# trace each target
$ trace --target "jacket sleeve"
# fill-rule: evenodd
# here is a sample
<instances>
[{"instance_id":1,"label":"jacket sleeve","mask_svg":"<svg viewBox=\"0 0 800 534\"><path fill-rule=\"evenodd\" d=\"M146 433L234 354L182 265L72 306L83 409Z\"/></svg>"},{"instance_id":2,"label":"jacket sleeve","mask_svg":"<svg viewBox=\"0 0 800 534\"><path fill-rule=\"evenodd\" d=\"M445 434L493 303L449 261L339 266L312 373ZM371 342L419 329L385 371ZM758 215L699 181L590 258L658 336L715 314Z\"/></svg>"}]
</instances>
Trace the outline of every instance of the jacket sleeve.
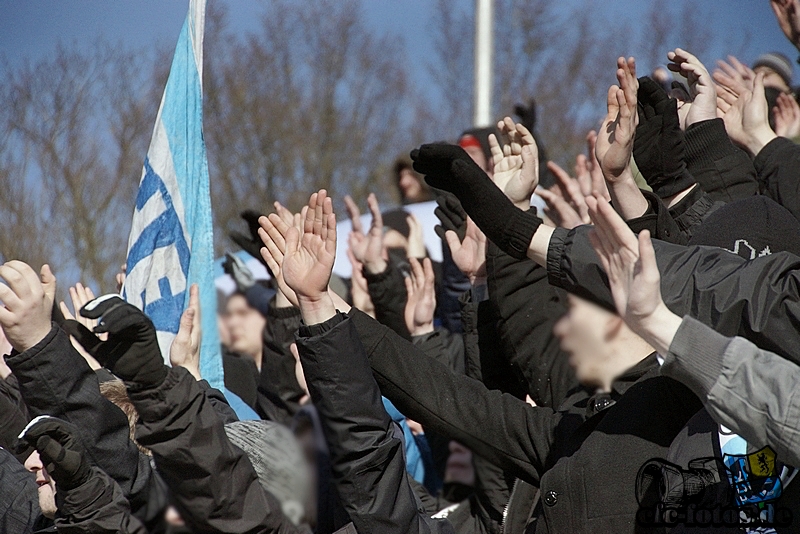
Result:
<instances>
[{"instance_id":1,"label":"jacket sleeve","mask_svg":"<svg viewBox=\"0 0 800 534\"><path fill-rule=\"evenodd\" d=\"M301 322L300 311L293 307L277 308L272 300L269 308L266 327L264 331L264 346L259 387L264 391L272 391L280 399L287 410L289 415L293 416L299 409L299 401L306 394L297 381L295 371L296 362L290 348Z\"/></svg>"},{"instance_id":2,"label":"jacket sleeve","mask_svg":"<svg viewBox=\"0 0 800 534\"><path fill-rule=\"evenodd\" d=\"M282 513L279 502L259 485L255 470L243 451L233 446L226 436L223 423L191 374L181 366L170 369L165 382L156 389L128 392L141 418L136 430L137 441L152 450L157 468L170 489L172 500L189 527L204 532L239 533L266 533L285 534L303 532L292 524Z\"/></svg>"},{"instance_id":3,"label":"jacket sleeve","mask_svg":"<svg viewBox=\"0 0 800 534\"><path fill-rule=\"evenodd\" d=\"M26 534L34 531L34 526L41 515L38 498L38 491L34 476L24 468L23 464L8 450L0 447L0 532L11 534Z\"/></svg>"},{"instance_id":4,"label":"jacket sleeve","mask_svg":"<svg viewBox=\"0 0 800 534\"><path fill-rule=\"evenodd\" d=\"M800 390L796 387L800 380L800 367L782 357L759 348L749 341L740 337L730 338L724 336L690 317L685 317L671 344L661 373L685 383L702 401L714 419L739 434L758 447L766 445L772 446L780 459L791 465L800 465Z\"/></svg>"},{"instance_id":5,"label":"jacket sleeve","mask_svg":"<svg viewBox=\"0 0 800 534\"><path fill-rule=\"evenodd\" d=\"M391 400L401 412L435 432L450 436L493 463L514 475L536 484L553 442L555 428L561 417L551 409L531 406L513 396L496 391L491 391L478 381L451 372L442 364L428 357L411 344L353 307L350 315L369 358L372 369L382 394Z\"/></svg>"},{"instance_id":6,"label":"jacket sleeve","mask_svg":"<svg viewBox=\"0 0 800 534\"><path fill-rule=\"evenodd\" d=\"M800 362L797 325L800 320L800 258L784 251L748 261L721 248L697 246L683 247L653 240L661 278L662 298L671 311L681 316L689 315L726 336L740 335L765 349L779 354L795 362ZM570 231L556 229L550 241L547 259L548 274L552 284L614 310L606 276L588 239L589 227L582 226Z\"/></svg>"},{"instance_id":7,"label":"jacket sleeve","mask_svg":"<svg viewBox=\"0 0 800 534\"><path fill-rule=\"evenodd\" d=\"M319 413L331 454L333 471L339 495L358 532L410 533L452 532L452 528L444 521L431 520L407 480L402 435L383 408L379 388L372 377L367 357L351 319L338 314L323 324L301 327L298 337L298 347L311 398Z\"/></svg>"},{"instance_id":8,"label":"jacket sleeve","mask_svg":"<svg viewBox=\"0 0 800 534\"><path fill-rule=\"evenodd\" d=\"M729 202L758 194L759 187L754 166L748 154L733 144L728 137L722 119L713 119L694 124L688 127L685 136L686 157L687 169L694 177L701 188L715 201Z\"/></svg>"},{"instance_id":9,"label":"jacket sleeve","mask_svg":"<svg viewBox=\"0 0 800 534\"><path fill-rule=\"evenodd\" d=\"M648 208L646 213L639 217L626 221L631 229L636 233L638 233L643 230L648 230L653 238L660 239L669 242L680 244L684 244L688 241L688 237L681 230L678 224L661 198L653 192L642 190L642 193L648 203Z\"/></svg>"},{"instance_id":10,"label":"jacket sleeve","mask_svg":"<svg viewBox=\"0 0 800 534\"><path fill-rule=\"evenodd\" d=\"M490 301L497 311L498 319L497 328L502 352L511 365L519 369L527 382L529 395L539 406L558 407L567 394L577 383L574 374L553 333L553 327L566 311L565 295L548 283L546 270L530 260L517 260L499 250L494 244L490 244L487 251L487 270Z\"/></svg>"},{"instance_id":11,"label":"jacket sleeve","mask_svg":"<svg viewBox=\"0 0 800 534\"><path fill-rule=\"evenodd\" d=\"M454 372L458 374L464 374L465 370L465 360L463 336L460 334L455 334L444 328L440 327L430 333L418 336L412 336L412 342L428 355L433 358L441 362Z\"/></svg>"},{"instance_id":12,"label":"jacket sleeve","mask_svg":"<svg viewBox=\"0 0 800 534\"><path fill-rule=\"evenodd\" d=\"M124 495L130 502L134 515L146 523L157 522L163 517L163 510L167 504L166 488L152 468L148 457L141 453L131 440L128 419L120 409L101 395L97 375L74 348L65 332L54 325L49 334L35 346L22 353L11 356L6 361L19 382L22 397L33 416L45 414L60 418L81 428L80 438L93 464L99 467L118 483Z\"/></svg>"},{"instance_id":13,"label":"jacket sleeve","mask_svg":"<svg viewBox=\"0 0 800 534\"><path fill-rule=\"evenodd\" d=\"M27 409L22 399L16 379L13 374L5 379L0 379L0 414L2 414L2 418L0 418L0 447L12 450L18 436L29 420L27 413Z\"/></svg>"},{"instance_id":14,"label":"jacket sleeve","mask_svg":"<svg viewBox=\"0 0 800 534\"><path fill-rule=\"evenodd\" d=\"M140 534L147 534L147 530L141 522L131 515L129 502L124 497L118 485L101 470L97 468L92 468L92 476L81 485L68 491L59 488L56 494L59 514L55 521L57 532L69 534L101 534L105 533Z\"/></svg>"},{"instance_id":15,"label":"jacket sleeve","mask_svg":"<svg viewBox=\"0 0 800 534\"><path fill-rule=\"evenodd\" d=\"M778 137L766 145L755 158L754 162L762 192L789 210L796 218L800 218L800 148L787 138Z\"/></svg>"},{"instance_id":16,"label":"jacket sleeve","mask_svg":"<svg viewBox=\"0 0 800 534\"><path fill-rule=\"evenodd\" d=\"M403 275L399 268L390 260L387 268L384 272L377 274L370 274L365 269L364 274L368 284L368 290L375 309L376 319L396 332L404 338L410 340L411 336L404 318L404 313L407 296Z\"/></svg>"}]
</instances>

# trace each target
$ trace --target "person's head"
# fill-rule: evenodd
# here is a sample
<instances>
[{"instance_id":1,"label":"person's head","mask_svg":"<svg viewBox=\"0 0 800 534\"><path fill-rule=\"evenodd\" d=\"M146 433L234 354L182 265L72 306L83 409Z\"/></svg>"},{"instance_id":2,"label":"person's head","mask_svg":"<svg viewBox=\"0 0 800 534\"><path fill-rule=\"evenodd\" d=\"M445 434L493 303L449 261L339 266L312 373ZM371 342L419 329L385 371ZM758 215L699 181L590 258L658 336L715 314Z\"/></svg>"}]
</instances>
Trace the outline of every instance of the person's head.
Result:
<instances>
[{"instance_id":1,"label":"person's head","mask_svg":"<svg viewBox=\"0 0 800 534\"><path fill-rule=\"evenodd\" d=\"M230 349L236 352L253 357L259 363L263 346L263 331L266 325L266 319L259 311L249 305L244 295L240 293L234 293L228 298L225 309L224 321L227 328L230 341Z\"/></svg>"},{"instance_id":2,"label":"person's head","mask_svg":"<svg viewBox=\"0 0 800 534\"><path fill-rule=\"evenodd\" d=\"M280 502L283 513L296 525L304 523L312 492L312 477L300 445L289 428L274 422L260 421L239 421L226 424L225 431L231 443L245 452L253 467L263 488L270 493Z\"/></svg>"},{"instance_id":3,"label":"person's head","mask_svg":"<svg viewBox=\"0 0 800 534\"><path fill-rule=\"evenodd\" d=\"M393 168L395 179L401 198L403 204L409 204L423 202L433 199L429 188L421 175L414 171L411 159L407 155L396 158Z\"/></svg>"},{"instance_id":4,"label":"person's head","mask_svg":"<svg viewBox=\"0 0 800 534\"><path fill-rule=\"evenodd\" d=\"M108 380L101 380L99 383L100 394L119 408L126 415L129 425L129 437L135 443L140 451L148 456L152 456L152 452L148 449L138 444L135 439L135 427L138 417L138 412L128 396L126 387L123 381L115 378Z\"/></svg>"},{"instance_id":5,"label":"person's head","mask_svg":"<svg viewBox=\"0 0 800 534\"><path fill-rule=\"evenodd\" d=\"M782 92L791 92L791 87L793 75L793 69L792 62L784 55L778 52L772 52L760 56L753 65L753 70L757 73L764 73L764 87L777 89Z\"/></svg>"},{"instance_id":6,"label":"person's head","mask_svg":"<svg viewBox=\"0 0 800 534\"><path fill-rule=\"evenodd\" d=\"M619 316L595 304L572 294L568 294L568 312L554 325L554 335L559 338L561 350L568 354L571 367L575 370L577 379L582 385L594 387L608 391L615 379L652 352L645 342L630 330Z\"/></svg>"},{"instance_id":7,"label":"person's head","mask_svg":"<svg viewBox=\"0 0 800 534\"><path fill-rule=\"evenodd\" d=\"M493 174L493 166L489 144L489 135L496 132L495 127L486 127L484 128L475 128L463 132L458 141L458 145L463 148L476 164L480 167L491 177Z\"/></svg>"},{"instance_id":8,"label":"person's head","mask_svg":"<svg viewBox=\"0 0 800 534\"><path fill-rule=\"evenodd\" d=\"M456 441L452 440L449 443L449 455L446 464L444 478L444 482L449 483L459 483L468 486L475 486L475 472L471 450Z\"/></svg>"},{"instance_id":9,"label":"person's head","mask_svg":"<svg viewBox=\"0 0 800 534\"><path fill-rule=\"evenodd\" d=\"M38 452L34 450L28 457L24 464L24 466L27 470L35 475L38 489L38 498L41 511L44 516L52 520L55 516L57 511L56 499L55 501L56 486L55 482L49 475L45 469L40 459Z\"/></svg>"}]
</instances>

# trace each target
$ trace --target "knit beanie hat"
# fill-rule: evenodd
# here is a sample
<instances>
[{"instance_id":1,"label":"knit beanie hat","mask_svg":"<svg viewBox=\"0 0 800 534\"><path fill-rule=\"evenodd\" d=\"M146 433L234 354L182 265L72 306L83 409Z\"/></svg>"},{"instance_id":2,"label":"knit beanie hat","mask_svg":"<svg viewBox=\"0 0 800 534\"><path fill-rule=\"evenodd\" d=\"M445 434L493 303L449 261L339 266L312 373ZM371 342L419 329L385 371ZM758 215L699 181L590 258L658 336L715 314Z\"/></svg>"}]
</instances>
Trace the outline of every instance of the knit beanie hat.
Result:
<instances>
[{"instance_id":1,"label":"knit beanie hat","mask_svg":"<svg viewBox=\"0 0 800 534\"><path fill-rule=\"evenodd\" d=\"M301 447L289 429L277 423L261 420L257 421L241 421L225 424L225 431L231 442L245 452L257 473L260 484L281 503L283 513L297 526L304 521L305 506L310 496L312 478L306 461L301 452Z\"/></svg>"},{"instance_id":2,"label":"knit beanie hat","mask_svg":"<svg viewBox=\"0 0 800 534\"><path fill-rule=\"evenodd\" d=\"M786 209L766 196L758 195L732 202L718 209L708 216L695 231L688 245L699 245L718 246L749 260L784 251L800 256L800 222Z\"/></svg>"},{"instance_id":3,"label":"knit beanie hat","mask_svg":"<svg viewBox=\"0 0 800 534\"><path fill-rule=\"evenodd\" d=\"M481 128L475 128L464 131L460 136L457 144L462 148L473 147L480 148L483 152L488 163L492 161L492 157L488 139L490 134L495 133L496 135L496 128L492 127L485 127Z\"/></svg>"},{"instance_id":4,"label":"knit beanie hat","mask_svg":"<svg viewBox=\"0 0 800 534\"><path fill-rule=\"evenodd\" d=\"M771 52L760 56L753 65L753 69L763 66L771 69L781 76L788 86L792 86L793 68L791 61L783 54L779 52Z\"/></svg>"}]
</instances>

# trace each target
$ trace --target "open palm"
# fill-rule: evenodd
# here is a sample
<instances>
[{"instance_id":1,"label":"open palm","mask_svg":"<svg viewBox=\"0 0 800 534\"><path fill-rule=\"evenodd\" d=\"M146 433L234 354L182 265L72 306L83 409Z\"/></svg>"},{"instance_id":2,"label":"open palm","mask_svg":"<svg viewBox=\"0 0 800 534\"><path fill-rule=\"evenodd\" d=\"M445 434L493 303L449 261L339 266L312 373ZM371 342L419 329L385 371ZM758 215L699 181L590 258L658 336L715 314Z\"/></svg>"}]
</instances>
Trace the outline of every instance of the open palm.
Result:
<instances>
[{"instance_id":1,"label":"open palm","mask_svg":"<svg viewBox=\"0 0 800 534\"><path fill-rule=\"evenodd\" d=\"M283 274L286 284L297 294L298 298L311 300L318 299L326 295L335 258L336 244L336 222L331 200L324 189L310 196L302 234L294 227L289 229L286 240L286 251L283 262Z\"/></svg>"},{"instance_id":2,"label":"open palm","mask_svg":"<svg viewBox=\"0 0 800 534\"><path fill-rule=\"evenodd\" d=\"M492 180L506 195L513 203L522 209L528 209L531 197L538 184L539 175L538 152L535 141L531 133L522 124L516 124L508 117L497 124L500 140L493 134L489 136L489 141L494 168Z\"/></svg>"}]
</instances>

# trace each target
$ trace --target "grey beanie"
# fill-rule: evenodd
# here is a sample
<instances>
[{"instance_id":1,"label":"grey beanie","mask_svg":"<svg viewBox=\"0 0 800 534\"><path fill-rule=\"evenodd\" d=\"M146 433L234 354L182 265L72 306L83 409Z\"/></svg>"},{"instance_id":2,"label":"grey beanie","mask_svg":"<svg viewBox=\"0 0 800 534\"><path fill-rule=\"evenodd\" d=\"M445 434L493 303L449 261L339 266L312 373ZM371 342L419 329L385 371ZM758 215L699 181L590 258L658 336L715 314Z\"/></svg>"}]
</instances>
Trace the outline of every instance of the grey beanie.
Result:
<instances>
[{"instance_id":1,"label":"grey beanie","mask_svg":"<svg viewBox=\"0 0 800 534\"><path fill-rule=\"evenodd\" d=\"M310 499L312 479L308 465L302 453L301 447L289 429L277 423L260 420L231 422L225 425L225 432L232 443L244 451L252 463L262 487L273 495L281 504L283 513L297 526L305 521L305 508Z\"/></svg>"},{"instance_id":2,"label":"grey beanie","mask_svg":"<svg viewBox=\"0 0 800 534\"><path fill-rule=\"evenodd\" d=\"M778 73L788 86L792 87L793 67L791 62L784 54L777 52L771 52L760 56L753 65L753 70L761 66L769 68Z\"/></svg>"}]
</instances>

